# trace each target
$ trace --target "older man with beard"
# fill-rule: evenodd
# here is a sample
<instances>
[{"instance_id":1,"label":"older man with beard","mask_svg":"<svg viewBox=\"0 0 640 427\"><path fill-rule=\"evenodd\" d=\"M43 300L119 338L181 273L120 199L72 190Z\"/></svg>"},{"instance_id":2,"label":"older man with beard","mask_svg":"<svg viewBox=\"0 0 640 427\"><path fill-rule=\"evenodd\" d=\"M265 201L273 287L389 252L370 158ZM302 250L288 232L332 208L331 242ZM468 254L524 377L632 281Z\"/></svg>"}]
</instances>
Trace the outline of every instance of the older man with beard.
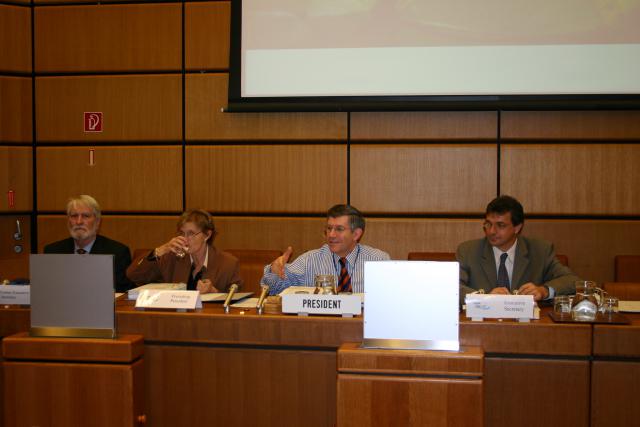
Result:
<instances>
[{"instance_id":1,"label":"older man with beard","mask_svg":"<svg viewBox=\"0 0 640 427\"><path fill-rule=\"evenodd\" d=\"M101 210L99 204L92 196L83 195L69 199L67 205L68 229L71 237L44 246L44 253L57 254L99 254L114 255L114 269L115 287L117 292L125 292L132 287L132 283L127 279L125 272L131 261L131 256L129 248L121 243L98 234L101 218Z\"/></svg>"}]
</instances>

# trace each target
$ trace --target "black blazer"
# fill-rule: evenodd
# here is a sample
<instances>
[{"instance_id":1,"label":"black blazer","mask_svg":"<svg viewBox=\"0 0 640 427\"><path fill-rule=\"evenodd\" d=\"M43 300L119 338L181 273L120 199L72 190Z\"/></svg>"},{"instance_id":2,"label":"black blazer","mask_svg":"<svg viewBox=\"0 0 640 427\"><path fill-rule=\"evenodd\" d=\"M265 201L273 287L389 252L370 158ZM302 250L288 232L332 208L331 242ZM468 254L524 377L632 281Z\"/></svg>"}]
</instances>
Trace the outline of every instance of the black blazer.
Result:
<instances>
[{"instance_id":1,"label":"black blazer","mask_svg":"<svg viewBox=\"0 0 640 427\"><path fill-rule=\"evenodd\" d=\"M115 288L117 292L124 292L133 287L132 283L126 276L126 269L131 263L131 256L129 248L125 245L121 243L98 234L91 250L90 254L97 254L114 255L114 270ZM49 244L44 247L44 253L57 254L73 254L75 246L73 239L71 237Z\"/></svg>"}]
</instances>

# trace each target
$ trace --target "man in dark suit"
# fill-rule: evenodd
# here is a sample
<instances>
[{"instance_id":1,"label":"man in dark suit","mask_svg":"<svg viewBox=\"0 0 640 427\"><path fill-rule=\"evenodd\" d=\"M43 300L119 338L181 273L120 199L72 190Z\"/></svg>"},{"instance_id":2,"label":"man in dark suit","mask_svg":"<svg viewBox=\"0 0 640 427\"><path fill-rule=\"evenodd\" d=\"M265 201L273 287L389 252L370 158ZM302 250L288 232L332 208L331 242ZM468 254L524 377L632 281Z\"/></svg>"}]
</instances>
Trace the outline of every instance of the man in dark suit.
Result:
<instances>
[{"instance_id":1,"label":"man in dark suit","mask_svg":"<svg viewBox=\"0 0 640 427\"><path fill-rule=\"evenodd\" d=\"M486 238L464 242L458 246L456 257L460 265L460 298L463 303L466 294L482 289L485 293L502 294L516 293L533 296L536 301L551 299L557 294L575 294L575 281L580 280L572 271L557 260L553 245L548 242L521 236L521 232L524 225L524 212L522 206L516 199L509 196L500 196L488 204L483 225Z\"/></svg>"},{"instance_id":2,"label":"man in dark suit","mask_svg":"<svg viewBox=\"0 0 640 427\"><path fill-rule=\"evenodd\" d=\"M67 204L68 228L71 237L44 246L44 253L57 254L101 254L114 255L114 271L115 287L117 292L125 292L133 286L124 273L131 262L131 256L129 248L124 244L97 234L101 220L101 210L99 205L93 197L86 195L82 195L78 197L71 198Z\"/></svg>"}]
</instances>

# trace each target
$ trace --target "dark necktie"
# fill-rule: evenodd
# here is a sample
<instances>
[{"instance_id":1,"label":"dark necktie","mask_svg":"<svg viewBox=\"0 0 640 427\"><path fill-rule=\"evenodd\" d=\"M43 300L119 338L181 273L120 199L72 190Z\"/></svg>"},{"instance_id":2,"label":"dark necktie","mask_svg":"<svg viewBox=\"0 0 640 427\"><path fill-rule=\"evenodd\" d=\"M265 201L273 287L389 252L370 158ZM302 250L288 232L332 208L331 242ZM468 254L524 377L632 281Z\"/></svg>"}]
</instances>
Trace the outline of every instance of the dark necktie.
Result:
<instances>
[{"instance_id":1,"label":"dark necktie","mask_svg":"<svg viewBox=\"0 0 640 427\"><path fill-rule=\"evenodd\" d=\"M76 251L77 254L86 254L87 252L86 250L82 248L78 248Z\"/></svg>"},{"instance_id":2,"label":"dark necktie","mask_svg":"<svg viewBox=\"0 0 640 427\"><path fill-rule=\"evenodd\" d=\"M339 261L341 266L339 281L339 292L352 292L351 279L346 267L346 258L342 257Z\"/></svg>"},{"instance_id":3,"label":"dark necktie","mask_svg":"<svg viewBox=\"0 0 640 427\"><path fill-rule=\"evenodd\" d=\"M503 252L500 257L500 262L498 270L497 287L505 287L510 290L510 285L508 273L505 265L508 254Z\"/></svg>"},{"instance_id":4,"label":"dark necktie","mask_svg":"<svg viewBox=\"0 0 640 427\"><path fill-rule=\"evenodd\" d=\"M204 269L204 267L202 267L198 273L194 276L193 274L195 270L195 263L192 263L189 275L187 286L187 290L197 290L197 283L202 277Z\"/></svg>"}]
</instances>

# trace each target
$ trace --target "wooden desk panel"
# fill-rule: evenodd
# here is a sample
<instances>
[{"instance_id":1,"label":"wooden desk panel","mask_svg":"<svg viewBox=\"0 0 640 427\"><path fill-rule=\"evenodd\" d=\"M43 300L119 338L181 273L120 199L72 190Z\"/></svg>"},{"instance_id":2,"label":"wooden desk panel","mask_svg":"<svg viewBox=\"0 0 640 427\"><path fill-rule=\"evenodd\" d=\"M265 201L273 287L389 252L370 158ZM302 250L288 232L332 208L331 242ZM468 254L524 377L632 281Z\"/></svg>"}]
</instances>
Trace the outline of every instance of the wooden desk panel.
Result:
<instances>
[{"instance_id":1,"label":"wooden desk panel","mask_svg":"<svg viewBox=\"0 0 640 427\"><path fill-rule=\"evenodd\" d=\"M636 402L640 394L640 361L632 362L610 361L597 361L593 361L591 389L591 427L628 426L637 425L640 418L640 405Z\"/></svg>"},{"instance_id":2,"label":"wooden desk panel","mask_svg":"<svg viewBox=\"0 0 640 427\"><path fill-rule=\"evenodd\" d=\"M221 408L222 419L236 425L281 425L312 422L309 412L323 406L327 413L318 415L318 425L333 426L336 418L336 350L342 343L362 341L362 318L346 319L331 317L301 317L285 315L257 316L252 309L241 315L237 309L224 316L220 304L205 304L203 311L192 313L149 312L135 310L131 301L117 301L117 318L119 333L143 334L145 338L146 392L147 412L154 425L175 420L187 409L191 409L190 420L213 421L211 404L195 404L204 394L214 396L222 402L215 407L222 408L227 394L235 396L235 414ZM613 343L617 353L636 355L633 345L627 350L619 344L638 338L638 319L631 327L555 324L543 314L542 319L528 323L488 321L476 323L462 318L460 326L461 345L480 345L489 356L484 362L485 426L507 426L512 416L520 416L526 426L538 422L553 425L587 425L590 411L577 403L589 401L589 375L592 337L595 355L615 354L602 343ZM5 336L29 328L29 308L0 308L0 335ZM415 392L426 385L407 385L400 393ZM172 398L184 403L179 409L171 408ZM321 403L313 408L308 407L317 396ZM605 396L619 400L619 395L605 392ZM568 393L572 396L570 405L565 405ZM596 405L608 405L606 401L596 400ZM301 402L299 407L290 402Z\"/></svg>"},{"instance_id":3,"label":"wooden desk panel","mask_svg":"<svg viewBox=\"0 0 640 427\"><path fill-rule=\"evenodd\" d=\"M17 306L0 306L0 339L19 332L28 331L30 327L30 308L25 308Z\"/></svg>"},{"instance_id":4,"label":"wooden desk panel","mask_svg":"<svg viewBox=\"0 0 640 427\"><path fill-rule=\"evenodd\" d=\"M460 345L481 346L486 353L542 355L567 356L587 356L591 354L592 329L590 324L562 324L554 323L547 315L548 307L542 310L540 320L535 320L528 323L523 323L512 320L505 320L501 322L496 320L486 320L482 322L473 322L461 317L460 328Z\"/></svg>"},{"instance_id":5,"label":"wooden desk panel","mask_svg":"<svg viewBox=\"0 0 640 427\"><path fill-rule=\"evenodd\" d=\"M333 426L335 418L336 374L336 350L309 351L297 348L289 349L257 348L191 345L179 346L148 344L145 349L145 356L147 387L147 412L149 425L162 427L210 425L229 426Z\"/></svg>"},{"instance_id":6,"label":"wooden desk panel","mask_svg":"<svg viewBox=\"0 0 640 427\"><path fill-rule=\"evenodd\" d=\"M593 352L591 392L591 427L599 427L637 425L637 421L640 417L640 407L637 403L637 398L640 394L640 314L623 313L632 321L632 325L594 325Z\"/></svg>"},{"instance_id":7,"label":"wooden desk panel","mask_svg":"<svg viewBox=\"0 0 640 427\"><path fill-rule=\"evenodd\" d=\"M597 357L608 357L633 358L640 359L640 314L625 313L623 314L632 321L632 325L595 325L593 333L593 354Z\"/></svg>"},{"instance_id":8,"label":"wooden desk panel","mask_svg":"<svg viewBox=\"0 0 640 427\"><path fill-rule=\"evenodd\" d=\"M389 426L451 426L470 427L482 425L482 380L458 380L412 377L393 377L373 375L362 375L340 374L338 381L338 427Z\"/></svg>"},{"instance_id":9,"label":"wooden desk panel","mask_svg":"<svg viewBox=\"0 0 640 427\"><path fill-rule=\"evenodd\" d=\"M535 427L544 426L571 427L589 426L589 399L590 365L588 360L538 359L525 359L485 357L485 401L484 410L486 426L497 427Z\"/></svg>"},{"instance_id":10,"label":"wooden desk panel","mask_svg":"<svg viewBox=\"0 0 640 427\"><path fill-rule=\"evenodd\" d=\"M118 425L125 426L138 425L138 416L144 415L144 369L142 360L143 344L141 335L121 336L113 340L30 337L26 331L3 338L2 342L4 410L4 421L6 426L28 426L32 425L65 426L79 425L106 426Z\"/></svg>"},{"instance_id":11,"label":"wooden desk panel","mask_svg":"<svg viewBox=\"0 0 640 427\"><path fill-rule=\"evenodd\" d=\"M483 360L484 354L480 347L462 347L459 352L416 350L364 349L360 347L360 343L345 343L340 348L338 354L338 363L339 371L345 373L371 373L395 375L433 375L446 374L458 377L462 376L483 377Z\"/></svg>"},{"instance_id":12,"label":"wooden desk panel","mask_svg":"<svg viewBox=\"0 0 640 427\"><path fill-rule=\"evenodd\" d=\"M396 425L409 426L481 426L483 421L483 351L478 347L463 347L459 352L375 349L364 349L357 343L344 343L338 350L337 426L350 426Z\"/></svg>"},{"instance_id":13,"label":"wooden desk panel","mask_svg":"<svg viewBox=\"0 0 640 427\"><path fill-rule=\"evenodd\" d=\"M130 363L143 355L143 337L139 335L120 335L115 339L109 339L32 337L25 331L14 335L5 337L2 341L2 349L3 357L7 359L62 361L102 362L115 363Z\"/></svg>"},{"instance_id":14,"label":"wooden desk panel","mask_svg":"<svg viewBox=\"0 0 640 427\"><path fill-rule=\"evenodd\" d=\"M132 301L119 300L117 304L117 324L119 334L142 334L147 341L230 343L241 343L249 345L282 345L338 348L343 342L362 342L362 319L314 316L302 317L287 315L271 315L257 316L254 310L247 310L245 315L239 314L239 310L232 310L232 314L224 315L220 304L206 304L200 313L183 313L140 311L135 310ZM542 319L528 323L488 321L473 323L462 316L460 326L460 341L462 346L481 346L486 353L574 356L587 356L591 354L591 325L556 324L543 313ZM29 308L0 309L0 337L29 329ZM619 333L638 334L624 326L606 326ZM603 326L595 326L596 335Z\"/></svg>"},{"instance_id":15,"label":"wooden desk panel","mask_svg":"<svg viewBox=\"0 0 640 427\"><path fill-rule=\"evenodd\" d=\"M141 386L143 385L143 363L141 359L131 364L117 364L53 363L4 361L4 418L5 426L76 426L89 425L97 427L126 426L134 426L137 415L142 414Z\"/></svg>"},{"instance_id":16,"label":"wooden desk panel","mask_svg":"<svg viewBox=\"0 0 640 427\"><path fill-rule=\"evenodd\" d=\"M232 309L231 314L225 315L221 304L205 304L202 311L194 313L150 312L138 311L133 308L133 301L119 301L118 305L117 322L119 334L139 333L143 335L146 341L180 343L193 343L224 344L250 346L289 346L318 348L335 350L344 342L362 342L362 318L312 317L301 317L289 315L256 315L254 310L247 310L243 316L238 309Z\"/></svg>"}]
</instances>

